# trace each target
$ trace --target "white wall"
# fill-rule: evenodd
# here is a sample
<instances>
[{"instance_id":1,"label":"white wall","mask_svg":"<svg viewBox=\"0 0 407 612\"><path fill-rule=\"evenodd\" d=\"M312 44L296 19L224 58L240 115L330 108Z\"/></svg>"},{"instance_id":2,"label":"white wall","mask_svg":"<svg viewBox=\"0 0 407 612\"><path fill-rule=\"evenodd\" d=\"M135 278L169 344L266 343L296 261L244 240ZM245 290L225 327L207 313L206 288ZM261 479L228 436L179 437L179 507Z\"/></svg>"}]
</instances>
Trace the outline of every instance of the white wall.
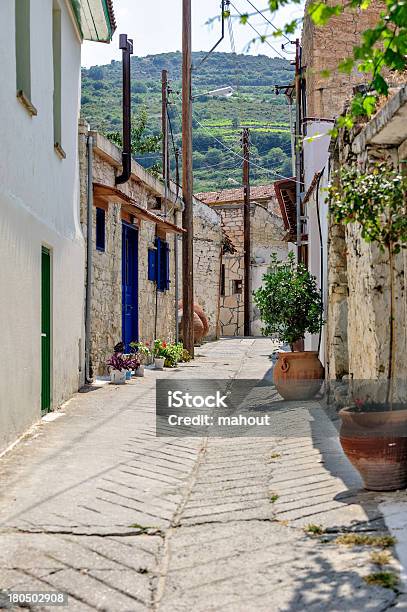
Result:
<instances>
[{"instance_id":1,"label":"white wall","mask_svg":"<svg viewBox=\"0 0 407 612\"><path fill-rule=\"evenodd\" d=\"M80 64L80 43L64 1L60 0L62 15L62 145L67 159L61 160L54 150L53 123L52 0L35 0L31 2L31 100L39 114L32 118L16 97L14 0L1 0L0 5L0 22L4 25L0 43L0 63L2 67L0 141L0 320L2 324L2 374L0 378L0 452L40 416L41 352L41 245L50 247L52 255L52 325L53 329L52 352L52 399L54 408L76 391L79 383L79 341L83 334L84 255L83 240L79 224L79 179L77 149L77 125L79 110Z\"/></svg>"},{"instance_id":2,"label":"white wall","mask_svg":"<svg viewBox=\"0 0 407 612\"><path fill-rule=\"evenodd\" d=\"M324 305L326 309L327 269L328 212L328 207L325 201L327 196L326 189L328 185L329 171L329 151L330 137L329 132L332 128L332 122L311 121L307 123L307 137L304 142L304 178L305 186L304 190L306 194L316 173L324 169L319 185L319 189L315 189L307 205L309 246L309 270L317 278L318 284L323 292ZM318 335L308 335L305 340L305 350L318 350ZM321 362L325 365L324 345L325 347L323 328L321 340L320 356ZM322 252L318 222L317 207L318 205L321 226L322 242ZM321 275L321 260L322 258L323 269Z\"/></svg>"}]
</instances>

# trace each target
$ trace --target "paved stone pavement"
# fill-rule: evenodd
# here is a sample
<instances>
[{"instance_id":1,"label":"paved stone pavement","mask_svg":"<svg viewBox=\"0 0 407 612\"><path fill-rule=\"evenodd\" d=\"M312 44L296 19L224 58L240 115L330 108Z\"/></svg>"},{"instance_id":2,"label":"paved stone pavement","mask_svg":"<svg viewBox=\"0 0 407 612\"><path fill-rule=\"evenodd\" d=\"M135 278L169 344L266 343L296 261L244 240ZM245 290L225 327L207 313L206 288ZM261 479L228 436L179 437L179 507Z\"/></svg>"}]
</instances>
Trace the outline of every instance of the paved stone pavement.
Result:
<instances>
[{"instance_id":1,"label":"paved stone pavement","mask_svg":"<svg viewBox=\"0 0 407 612\"><path fill-rule=\"evenodd\" d=\"M304 404L282 402L272 387L260 384L252 400L258 409L267 409L272 416L272 435L267 437L203 438L155 437L155 382L157 378L270 379L272 343L265 339L231 339L210 343L198 349L198 359L177 369L161 372L147 371L146 377L122 386L105 385L77 395L62 408L63 416L51 422L42 421L21 443L0 460L0 588L17 591L56 590L69 593L68 610L195 612L224 611L229 612L407 610L407 601L401 585L397 591L368 584L363 577L381 571L399 572L399 563L393 556L383 570L371 560L371 546L348 547L334 542L338 535L351 531L376 534L387 533L378 505L389 503L389 495L377 495L363 491L359 478L340 451L335 427L317 402ZM308 525L320 526L321 533L312 536L307 530Z\"/></svg>"}]
</instances>

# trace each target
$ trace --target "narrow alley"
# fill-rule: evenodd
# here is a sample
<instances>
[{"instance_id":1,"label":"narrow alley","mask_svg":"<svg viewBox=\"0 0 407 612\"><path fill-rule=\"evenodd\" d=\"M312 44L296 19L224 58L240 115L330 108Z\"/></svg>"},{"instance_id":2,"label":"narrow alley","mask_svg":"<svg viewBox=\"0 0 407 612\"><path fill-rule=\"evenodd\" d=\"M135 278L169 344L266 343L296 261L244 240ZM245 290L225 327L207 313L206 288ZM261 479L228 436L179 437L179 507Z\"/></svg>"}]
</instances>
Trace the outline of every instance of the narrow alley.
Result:
<instances>
[{"instance_id":1,"label":"narrow alley","mask_svg":"<svg viewBox=\"0 0 407 612\"><path fill-rule=\"evenodd\" d=\"M345 546L339 537L349 531L381 537L384 543L388 535L379 506L392 496L363 491L359 477L341 452L335 427L317 401L305 403L281 402L271 386L264 386L263 402L271 415L275 436L254 438L161 438L155 436L155 383L157 378L215 378L270 379L272 344L270 340L232 338L200 346L196 361L162 372L147 370L145 378L135 379L125 386L106 385L90 387L47 417L2 459L0 506L0 588L16 591L59 591L67 593L69 610L157 610L168 612L223 610L227 611L368 610L406 609L405 594L370 584L364 579L375 570L371 546ZM389 562L398 572L398 561Z\"/></svg>"}]
</instances>

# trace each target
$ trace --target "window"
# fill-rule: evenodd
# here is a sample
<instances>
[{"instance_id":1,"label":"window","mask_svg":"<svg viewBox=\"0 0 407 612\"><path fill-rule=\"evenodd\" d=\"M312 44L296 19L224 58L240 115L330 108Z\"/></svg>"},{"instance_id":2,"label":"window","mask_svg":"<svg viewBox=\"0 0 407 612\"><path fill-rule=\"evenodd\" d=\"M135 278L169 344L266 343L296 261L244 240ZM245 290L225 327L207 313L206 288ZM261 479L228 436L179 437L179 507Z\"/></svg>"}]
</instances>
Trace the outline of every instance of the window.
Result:
<instances>
[{"instance_id":1,"label":"window","mask_svg":"<svg viewBox=\"0 0 407 612\"><path fill-rule=\"evenodd\" d=\"M65 153L62 148L61 142L62 138L62 117L61 100L62 96L61 87L61 11L58 4L54 1L52 16L52 37L53 59L53 79L54 83L53 100L53 118L54 140L54 146L57 152L62 158L66 157Z\"/></svg>"},{"instance_id":2,"label":"window","mask_svg":"<svg viewBox=\"0 0 407 612\"><path fill-rule=\"evenodd\" d=\"M155 281L157 284L157 289L162 292L168 290L170 285L170 251L168 243L157 236L156 241L156 249L149 249L148 254L148 280Z\"/></svg>"},{"instance_id":3,"label":"window","mask_svg":"<svg viewBox=\"0 0 407 612\"><path fill-rule=\"evenodd\" d=\"M101 208L96 208L96 249L100 251L105 251L105 210Z\"/></svg>"},{"instance_id":4,"label":"window","mask_svg":"<svg viewBox=\"0 0 407 612\"><path fill-rule=\"evenodd\" d=\"M243 281L239 279L235 279L234 281L233 279L233 283L232 287L233 287L232 293L235 294L242 294L242 291Z\"/></svg>"},{"instance_id":5,"label":"window","mask_svg":"<svg viewBox=\"0 0 407 612\"><path fill-rule=\"evenodd\" d=\"M22 103L31 115L36 115L37 111L31 102L31 65L30 42L30 0L15 0L15 41L16 63L16 82L17 96Z\"/></svg>"}]
</instances>

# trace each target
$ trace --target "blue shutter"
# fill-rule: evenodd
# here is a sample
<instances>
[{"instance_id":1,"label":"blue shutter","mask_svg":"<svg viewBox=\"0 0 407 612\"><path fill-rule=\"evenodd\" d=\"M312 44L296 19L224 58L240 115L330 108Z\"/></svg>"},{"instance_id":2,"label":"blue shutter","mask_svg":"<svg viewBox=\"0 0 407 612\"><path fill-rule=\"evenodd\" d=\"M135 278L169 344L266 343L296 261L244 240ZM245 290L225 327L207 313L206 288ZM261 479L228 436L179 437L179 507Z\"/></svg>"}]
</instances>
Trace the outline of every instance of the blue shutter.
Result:
<instances>
[{"instance_id":1,"label":"blue shutter","mask_svg":"<svg viewBox=\"0 0 407 612\"><path fill-rule=\"evenodd\" d=\"M163 247L161 239L158 236L156 239L157 250L156 252L157 270L156 274L157 278L157 289L160 291L164 291L163 280L163 274L162 257Z\"/></svg>"},{"instance_id":2,"label":"blue shutter","mask_svg":"<svg viewBox=\"0 0 407 612\"><path fill-rule=\"evenodd\" d=\"M170 285L170 248L168 242L165 242L165 289L169 291Z\"/></svg>"},{"instance_id":3,"label":"blue shutter","mask_svg":"<svg viewBox=\"0 0 407 612\"><path fill-rule=\"evenodd\" d=\"M156 249L148 249L148 280L153 281L157 281L157 253Z\"/></svg>"}]
</instances>

